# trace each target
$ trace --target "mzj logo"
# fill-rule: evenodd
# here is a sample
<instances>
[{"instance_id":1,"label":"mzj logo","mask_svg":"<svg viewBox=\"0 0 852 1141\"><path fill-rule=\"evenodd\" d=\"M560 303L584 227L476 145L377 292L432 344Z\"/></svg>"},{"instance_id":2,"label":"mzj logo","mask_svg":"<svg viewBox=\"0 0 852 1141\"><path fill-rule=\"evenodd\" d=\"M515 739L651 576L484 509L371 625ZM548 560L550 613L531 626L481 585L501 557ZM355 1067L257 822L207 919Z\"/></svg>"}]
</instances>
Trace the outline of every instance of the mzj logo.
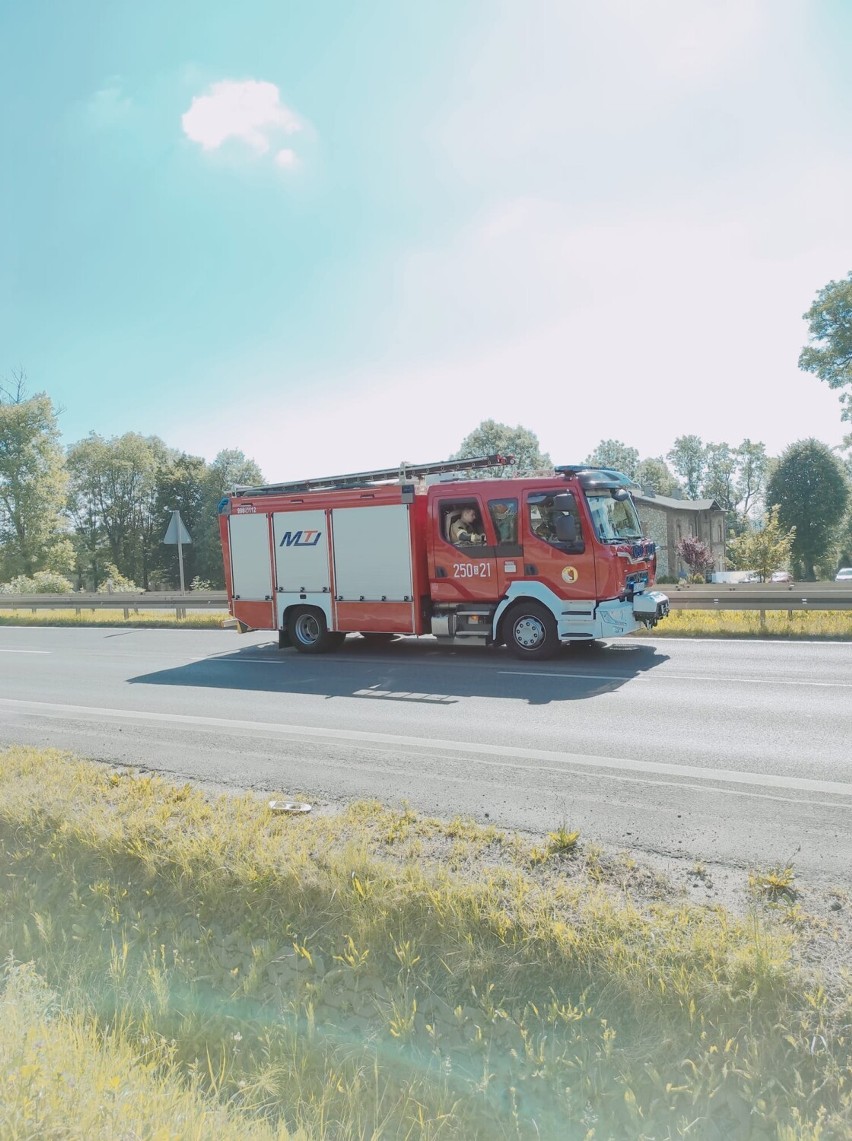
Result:
<instances>
[{"instance_id":1,"label":"mzj logo","mask_svg":"<svg viewBox=\"0 0 852 1141\"><path fill-rule=\"evenodd\" d=\"M322 535L322 531L312 530L300 531L293 532L287 531L283 536L279 545L280 547L305 546L312 547L317 545Z\"/></svg>"}]
</instances>

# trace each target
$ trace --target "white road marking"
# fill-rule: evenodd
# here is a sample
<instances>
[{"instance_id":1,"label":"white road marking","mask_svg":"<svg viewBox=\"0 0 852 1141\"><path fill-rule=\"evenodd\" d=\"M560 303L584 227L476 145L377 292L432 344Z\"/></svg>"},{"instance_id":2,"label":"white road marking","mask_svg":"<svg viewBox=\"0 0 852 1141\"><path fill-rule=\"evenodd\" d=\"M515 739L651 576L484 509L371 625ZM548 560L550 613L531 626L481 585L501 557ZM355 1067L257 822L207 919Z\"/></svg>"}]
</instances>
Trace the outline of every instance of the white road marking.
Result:
<instances>
[{"instance_id":1,"label":"white road marking","mask_svg":"<svg viewBox=\"0 0 852 1141\"><path fill-rule=\"evenodd\" d=\"M0 652L11 653L34 654L51 654L53 651L29 650L12 649L8 648L0 647Z\"/></svg>"},{"instance_id":2,"label":"white road marking","mask_svg":"<svg viewBox=\"0 0 852 1141\"><path fill-rule=\"evenodd\" d=\"M433 739L360 731L149 711L69 705L0 698L0 707L19 713L43 717L133 721L225 731L236 730L285 736L386 746L393 745L424 750L506 758L508 762L522 760L539 762L540 769L564 773L572 766L596 770L606 769L649 776L666 776L689 782L720 782L760 788L814 793L829 796L852 797L852 783L715 768L701 768L684 765L624 758L604 757L498 745ZM513 767L505 762L489 761L494 767Z\"/></svg>"},{"instance_id":3,"label":"white road marking","mask_svg":"<svg viewBox=\"0 0 852 1141\"><path fill-rule=\"evenodd\" d=\"M500 673L509 676L539 676L559 678L571 678L585 680L611 680L615 681L656 680L664 681L669 679L705 682L799 686L831 688L852 688L852 683L811 681L802 679L776 679L749 677L700 675L685 675L662 671L658 668L632 674L614 675L567 673L552 671L536 671L532 670L518 671L501 670Z\"/></svg>"}]
</instances>

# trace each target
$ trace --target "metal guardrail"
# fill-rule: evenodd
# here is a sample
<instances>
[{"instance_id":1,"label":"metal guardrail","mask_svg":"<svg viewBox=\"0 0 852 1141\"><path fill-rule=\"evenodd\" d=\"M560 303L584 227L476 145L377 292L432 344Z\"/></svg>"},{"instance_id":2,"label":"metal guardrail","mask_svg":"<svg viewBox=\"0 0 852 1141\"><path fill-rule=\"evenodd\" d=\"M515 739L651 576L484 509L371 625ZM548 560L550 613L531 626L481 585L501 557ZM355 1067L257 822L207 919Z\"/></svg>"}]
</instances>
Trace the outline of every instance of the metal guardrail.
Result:
<instances>
[{"instance_id":1,"label":"metal guardrail","mask_svg":"<svg viewBox=\"0 0 852 1141\"><path fill-rule=\"evenodd\" d=\"M725 584L678 586L662 585L658 588L668 595L671 609L734 610L852 610L852 588L844 583L793 584ZM79 613L86 610L123 609L126 618L132 610L174 610L183 617L187 610L227 610L227 595L225 591L194 591L182 595L176 591L165 592L123 593L92 593L17 595L0 595L0 609L25 610L72 609Z\"/></svg>"},{"instance_id":2,"label":"metal guardrail","mask_svg":"<svg viewBox=\"0 0 852 1141\"><path fill-rule=\"evenodd\" d=\"M852 588L845 583L819 582L815 583L774 584L767 583L690 585L686 586L659 586L669 597L671 609L729 610L839 610L852 609Z\"/></svg>"},{"instance_id":3,"label":"metal guardrail","mask_svg":"<svg viewBox=\"0 0 852 1141\"><path fill-rule=\"evenodd\" d=\"M148 610L174 610L179 617L185 617L187 609L206 610L227 610L227 595L225 591L194 591L183 594L177 591L162 592L132 592L53 594L13 595L0 594L0 609L24 610L71 609L80 614L86 610L123 610L125 618L129 617L131 611Z\"/></svg>"}]
</instances>

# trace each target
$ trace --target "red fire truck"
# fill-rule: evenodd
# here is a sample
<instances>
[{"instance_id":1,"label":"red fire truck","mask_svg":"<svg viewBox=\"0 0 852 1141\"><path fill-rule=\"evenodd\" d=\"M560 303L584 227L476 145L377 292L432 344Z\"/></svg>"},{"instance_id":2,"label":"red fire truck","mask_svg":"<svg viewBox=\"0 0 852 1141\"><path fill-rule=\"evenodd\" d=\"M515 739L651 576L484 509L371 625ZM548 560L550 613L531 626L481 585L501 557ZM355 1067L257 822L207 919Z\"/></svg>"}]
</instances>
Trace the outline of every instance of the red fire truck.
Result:
<instances>
[{"instance_id":1,"label":"red fire truck","mask_svg":"<svg viewBox=\"0 0 852 1141\"><path fill-rule=\"evenodd\" d=\"M517 658L536 659L551 656L561 644L619 636L655 623L668 613L668 597L654 590L655 546L643 536L627 477L613 470L574 465L559 467L547 478L445 478L461 466L458 460L234 490L219 506L228 606L241 629L278 630L280 644L308 654L335 649L351 631L376 639L404 635L433 635L443 644L505 644ZM503 465L512 460L491 456L462 461L465 471Z\"/></svg>"}]
</instances>

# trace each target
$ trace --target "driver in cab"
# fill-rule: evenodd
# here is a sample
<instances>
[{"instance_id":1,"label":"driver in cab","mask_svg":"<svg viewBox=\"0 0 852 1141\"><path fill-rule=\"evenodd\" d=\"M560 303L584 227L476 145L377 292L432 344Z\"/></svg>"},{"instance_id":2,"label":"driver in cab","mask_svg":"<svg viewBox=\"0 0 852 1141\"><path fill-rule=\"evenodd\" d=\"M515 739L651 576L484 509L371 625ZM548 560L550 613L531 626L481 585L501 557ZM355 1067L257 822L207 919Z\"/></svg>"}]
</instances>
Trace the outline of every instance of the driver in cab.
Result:
<instances>
[{"instance_id":1,"label":"driver in cab","mask_svg":"<svg viewBox=\"0 0 852 1141\"><path fill-rule=\"evenodd\" d=\"M468 544L482 544L486 543L486 537L482 530L482 525L478 518L476 510L470 506L462 510L459 517L450 526L450 537L452 542L459 545Z\"/></svg>"}]
</instances>

